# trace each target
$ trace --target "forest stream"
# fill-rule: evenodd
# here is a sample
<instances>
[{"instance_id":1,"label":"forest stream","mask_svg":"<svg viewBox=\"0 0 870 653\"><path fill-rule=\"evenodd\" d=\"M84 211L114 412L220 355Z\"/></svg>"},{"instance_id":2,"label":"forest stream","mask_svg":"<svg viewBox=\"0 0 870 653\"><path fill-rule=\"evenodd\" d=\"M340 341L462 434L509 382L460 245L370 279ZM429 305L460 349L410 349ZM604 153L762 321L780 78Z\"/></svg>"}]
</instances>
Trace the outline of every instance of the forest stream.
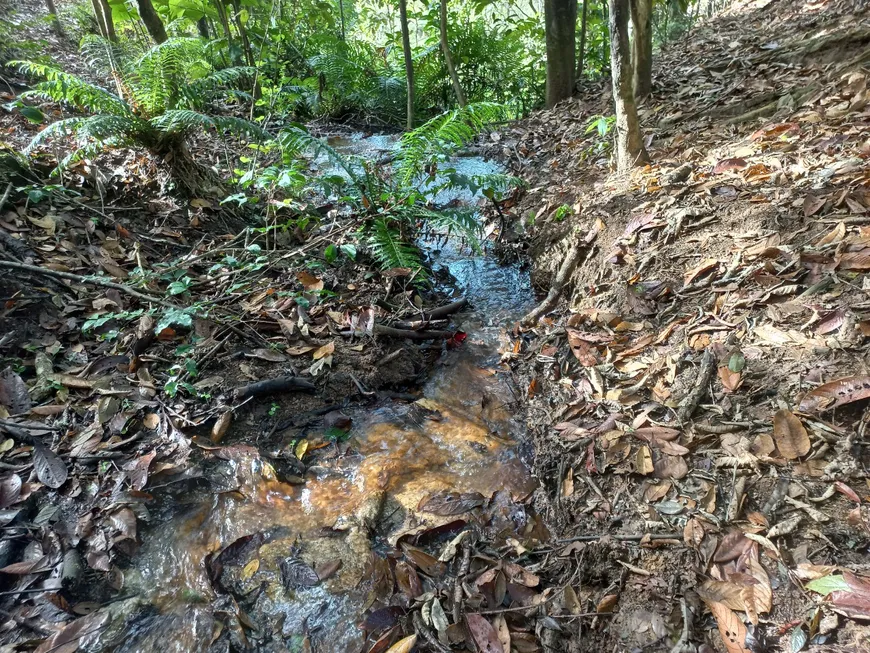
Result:
<instances>
[{"instance_id":1,"label":"forest stream","mask_svg":"<svg viewBox=\"0 0 870 653\"><path fill-rule=\"evenodd\" d=\"M215 581L247 608L254 623L281 633L293 651L308 635L318 651L357 650L363 637L357 624L367 605L365 593L358 588L371 553L389 548L401 535L453 522L458 518L419 514L418 502L440 490L480 494L487 499L500 490L522 498L536 486L518 452L525 430L514 409L518 400L508 376L499 367L500 349L508 345L503 329L535 303L527 273L516 266L502 266L488 254L473 255L454 239L433 239L423 243L437 268L444 267L456 281L451 291L468 299L470 308L454 320L468 336L461 346L445 353L423 388L423 398L415 402L385 401L373 408L348 408L344 412L352 421L348 452L331 456L321 465L310 469L306 481L285 482L252 447L206 473L211 487L194 493L166 489L165 510L142 534L142 549L125 575L126 595L135 594L136 609L150 605L130 630L122 651L206 651L221 609L215 607ZM329 142L343 154L377 155L390 145L389 138L333 138ZM456 159L455 170L463 175L496 170L495 166L476 157ZM329 580L315 585L307 575L338 564L342 566ZM467 193L437 198L439 202L477 200Z\"/></svg>"}]
</instances>

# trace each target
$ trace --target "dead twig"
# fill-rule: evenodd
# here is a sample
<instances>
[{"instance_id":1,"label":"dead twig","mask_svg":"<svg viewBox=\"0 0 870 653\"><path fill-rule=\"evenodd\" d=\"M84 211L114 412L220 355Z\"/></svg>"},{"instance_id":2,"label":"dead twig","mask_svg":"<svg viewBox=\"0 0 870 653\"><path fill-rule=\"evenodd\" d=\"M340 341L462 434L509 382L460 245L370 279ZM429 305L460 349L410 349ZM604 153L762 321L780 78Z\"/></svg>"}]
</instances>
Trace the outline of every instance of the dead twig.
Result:
<instances>
[{"instance_id":1,"label":"dead twig","mask_svg":"<svg viewBox=\"0 0 870 653\"><path fill-rule=\"evenodd\" d=\"M159 298L142 293L122 284L115 283L98 277L87 277L72 273L55 270L33 265L8 261L0 261L0 268L7 268L21 270L52 277L64 279L87 285L94 285L114 289L143 301L154 303L172 309L180 310L181 307Z\"/></svg>"},{"instance_id":2,"label":"dead twig","mask_svg":"<svg viewBox=\"0 0 870 653\"><path fill-rule=\"evenodd\" d=\"M692 389L680 403L677 413L677 419L680 424L684 424L692 415L705 394L716 367L716 358L711 349L707 348L704 352L696 377L695 383Z\"/></svg>"}]
</instances>

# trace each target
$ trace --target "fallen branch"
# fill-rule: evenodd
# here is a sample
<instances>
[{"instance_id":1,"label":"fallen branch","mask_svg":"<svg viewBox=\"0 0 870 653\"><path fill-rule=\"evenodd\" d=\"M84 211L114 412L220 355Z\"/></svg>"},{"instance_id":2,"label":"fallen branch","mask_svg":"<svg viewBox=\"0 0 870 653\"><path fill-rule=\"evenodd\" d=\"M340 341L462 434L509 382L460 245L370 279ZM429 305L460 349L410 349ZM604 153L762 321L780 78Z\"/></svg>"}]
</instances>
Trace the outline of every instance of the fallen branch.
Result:
<instances>
[{"instance_id":1,"label":"fallen branch","mask_svg":"<svg viewBox=\"0 0 870 653\"><path fill-rule=\"evenodd\" d=\"M597 228L593 228L581 241L574 244L568 252L553 281L547 297L534 309L521 319L521 325L527 327L534 326L542 316L552 310L556 306L564 288L571 276L583 257L590 252L589 246L596 237L598 232Z\"/></svg>"},{"instance_id":2,"label":"fallen branch","mask_svg":"<svg viewBox=\"0 0 870 653\"><path fill-rule=\"evenodd\" d=\"M310 382L302 378L289 375L271 379L252 383L235 389L234 394L236 400L241 400L265 395L291 391L299 391L312 393L316 391L316 386Z\"/></svg>"},{"instance_id":3,"label":"fallen branch","mask_svg":"<svg viewBox=\"0 0 870 653\"><path fill-rule=\"evenodd\" d=\"M447 339L451 338L456 334L452 331L440 330L420 330L402 329L379 324L375 324L372 329L373 334L391 337L404 338L414 340L426 340ZM341 331L342 336L349 337L366 335L366 331L354 330Z\"/></svg>"},{"instance_id":4,"label":"fallen branch","mask_svg":"<svg viewBox=\"0 0 870 653\"><path fill-rule=\"evenodd\" d=\"M21 270L56 278L67 279L82 284L99 286L114 289L143 301L155 303L168 308L180 310L181 307L159 298L139 292L127 286L96 277L87 277L72 273L55 270L33 265L8 261L0 261L0 268L7 268Z\"/></svg>"},{"instance_id":5,"label":"fallen branch","mask_svg":"<svg viewBox=\"0 0 870 653\"><path fill-rule=\"evenodd\" d=\"M693 388L685 398L680 402L677 413L678 423L683 424L691 417L705 393L715 370L716 364L716 358L709 347L704 352L700 365L700 368L696 374Z\"/></svg>"},{"instance_id":6,"label":"fallen branch","mask_svg":"<svg viewBox=\"0 0 870 653\"><path fill-rule=\"evenodd\" d=\"M395 323L394 327L409 329L417 328L422 325L435 320L443 318L459 311L468 305L468 301L465 297L450 304L436 308L428 312L424 312L422 316L413 320L402 321Z\"/></svg>"}]
</instances>

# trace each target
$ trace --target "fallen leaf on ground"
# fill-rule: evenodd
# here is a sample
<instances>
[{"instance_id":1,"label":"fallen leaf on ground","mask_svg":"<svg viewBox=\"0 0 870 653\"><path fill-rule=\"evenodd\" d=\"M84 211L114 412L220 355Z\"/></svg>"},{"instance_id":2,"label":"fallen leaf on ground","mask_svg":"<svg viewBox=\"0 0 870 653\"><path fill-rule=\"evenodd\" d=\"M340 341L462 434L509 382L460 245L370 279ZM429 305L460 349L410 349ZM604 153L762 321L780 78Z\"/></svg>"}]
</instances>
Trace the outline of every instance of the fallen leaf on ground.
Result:
<instances>
[{"instance_id":1,"label":"fallen leaf on ground","mask_svg":"<svg viewBox=\"0 0 870 653\"><path fill-rule=\"evenodd\" d=\"M806 394L801 401L799 407L802 412L823 412L846 404L864 399L870 398L870 376L852 376L829 382L817 387Z\"/></svg>"},{"instance_id":2,"label":"fallen leaf on ground","mask_svg":"<svg viewBox=\"0 0 870 653\"><path fill-rule=\"evenodd\" d=\"M805 456L809 452L811 444L808 434L800 419L788 410L782 409L775 414L773 420L773 435L780 453L786 458L790 460Z\"/></svg>"}]
</instances>

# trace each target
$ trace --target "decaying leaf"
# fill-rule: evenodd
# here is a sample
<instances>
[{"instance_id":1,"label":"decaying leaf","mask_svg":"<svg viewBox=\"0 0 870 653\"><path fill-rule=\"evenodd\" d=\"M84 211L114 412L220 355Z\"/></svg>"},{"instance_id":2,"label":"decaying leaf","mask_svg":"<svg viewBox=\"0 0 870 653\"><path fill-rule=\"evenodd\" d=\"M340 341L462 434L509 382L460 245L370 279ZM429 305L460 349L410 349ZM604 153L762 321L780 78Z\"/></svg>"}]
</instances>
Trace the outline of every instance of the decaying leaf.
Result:
<instances>
[{"instance_id":1,"label":"decaying leaf","mask_svg":"<svg viewBox=\"0 0 870 653\"><path fill-rule=\"evenodd\" d=\"M790 460L805 456L809 452L811 444L808 434L800 419L786 409L780 409L773 417L773 435L778 449L782 456Z\"/></svg>"},{"instance_id":2,"label":"decaying leaf","mask_svg":"<svg viewBox=\"0 0 870 653\"><path fill-rule=\"evenodd\" d=\"M66 465L60 457L52 451L41 445L35 443L33 451L33 463L40 482L53 489L61 487L66 481L68 477L68 470Z\"/></svg>"},{"instance_id":3,"label":"decaying leaf","mask_svg":"<svg viewBox=\"0 0 870 653\"><path fill-rule=\"evenodd\" d=\"M800 411L805 412L821 412L833 409L846 404L864 399L870 398L870 376L852 376L829 382L819 386L806 394L800 402Z\"/></svg>"},{"instance_id":4,"label":"decaying leaf","mask_svg":"<svg viewBox=\"0 0 870 653\"><path fill-rule=\"evenodd\" d=\"M490 623L482 615L473 613L465 614L466 625L470 634L480 653L505 653L496 631Z\"/></svg>"},{"instance_id":5,"label":"decaying leaf","mask_svg":"<svg viewBox=\"0 0 870 653\"><path fill-rule=\"evenodd\" d=\"M721 603L713 601L706 604L715 618L724 645L728 653L750 653L750 649L746 647L745 643L747 632L746 628L737 615L729 608L725 605Z\"/></svg>"},{"instance_id":6,"label":"decaying leaf","mask_svg":"<svg viewBox=\"0 0 870 653\"><path fill-rule=\"evenodd\" d=\"M431 494L421 499L417 506L417 510L444 516L459 515L485 504L485 498L478 492L466 493L460 493L443 490Z\"/></svg>"},{"instance_id":7,"label":"decaying leaf","mask_svg":"<svg viewBox=\"0 0 870 653\"><path fill-rule=\"evenodd\" d=\"M410 653L416 644L417 639L417 635L415 634L401 639L388 649L387 653Z\"/></svg>"},{"instance_id":8,"label":"decaying leaf","mask_svg":"<svg viewBox=\"0 0 870 653\"><path fill-rule=\"evenodd\" d=\"M226 411L217 419L211 430L211 438L214 443L220 443L230 426L232 421L232 411Z\"/></svg>"},{"instance_id":9,"label":"decaying leaf","mask_svg":"<svg viewBox=\"0 0 870 653\"><path fill-rule=\"evenodd\" d=\"M11 367L6 367L0 374L0 405L7 407L11 414L19 414L28 412L31 407L31 401L27 387L21 378Z\"/></svg>"}]
</instances>

